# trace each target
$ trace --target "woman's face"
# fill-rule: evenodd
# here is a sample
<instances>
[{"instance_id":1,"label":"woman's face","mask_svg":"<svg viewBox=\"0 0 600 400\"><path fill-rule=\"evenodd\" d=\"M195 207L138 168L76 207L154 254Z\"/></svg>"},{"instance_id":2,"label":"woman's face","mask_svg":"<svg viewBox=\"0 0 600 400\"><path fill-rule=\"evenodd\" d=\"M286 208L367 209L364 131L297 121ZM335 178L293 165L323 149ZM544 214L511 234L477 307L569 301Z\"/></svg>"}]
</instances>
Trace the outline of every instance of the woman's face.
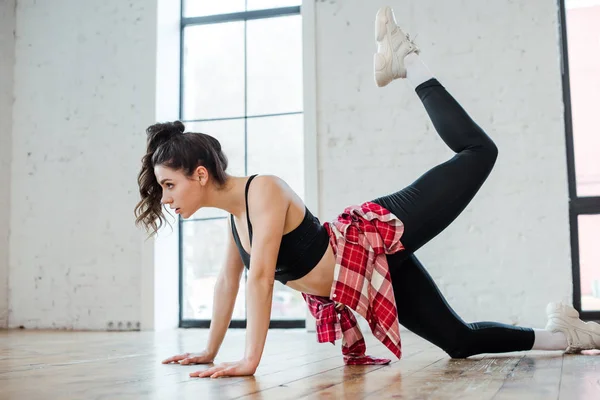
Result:
<instances>
[{"instance_id":1,"label":"woman's face","mask_svg":"<svg viewBox=\"0 0 600 400\"><path fill-rule=\"evenodd\" d=\"M154 171L157 181L162 187L161 203L167 205L183 218L189 218L200 208L205 190L200 181L200 173L197 172L190 177L186 177L181 170L175 170L162 165L156 165Z\"/></svg>"}]
</instances>

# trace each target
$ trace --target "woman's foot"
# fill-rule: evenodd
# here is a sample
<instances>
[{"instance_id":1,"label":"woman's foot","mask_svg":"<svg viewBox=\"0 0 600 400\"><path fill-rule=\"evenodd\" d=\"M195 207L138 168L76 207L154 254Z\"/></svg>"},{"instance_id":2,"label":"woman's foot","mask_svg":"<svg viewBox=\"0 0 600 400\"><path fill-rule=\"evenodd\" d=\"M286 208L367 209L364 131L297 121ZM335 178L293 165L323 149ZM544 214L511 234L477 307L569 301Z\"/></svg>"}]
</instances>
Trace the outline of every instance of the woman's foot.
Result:
<instances>
[{"instance_id":1,"label":"woman's foot","mask_svg":"<svg viewBox=\"0 0 600 400\"><path fill-rule=\"evenodd\" d=\"M415 44L410 40L409 35L404 33L396 23L392 9L387 6L379 9L377 13L375 26L376 32L377 52L374 56L374 67L375 79L377 86L381 87L385 86L395 79L400 78L406 78L407 72L404 63L404 57L413 52L418 54L419 50Z\"/></svg>"},{"instance_id":2,"label":"woman's foot","mask_svg":"<svg viewBox=\"0 0 600 400\"><path fill-rule=\"evenodd\" d=\"M546 309L548 320L546 330L553 332L562 332L566 335L568 344L566 351L568 353L576 353L582 350L600 349L600 324L593 322L585 322L579 319L579 313L571 306L560 303L549 303Z\"/></svg>"}]
</instances>

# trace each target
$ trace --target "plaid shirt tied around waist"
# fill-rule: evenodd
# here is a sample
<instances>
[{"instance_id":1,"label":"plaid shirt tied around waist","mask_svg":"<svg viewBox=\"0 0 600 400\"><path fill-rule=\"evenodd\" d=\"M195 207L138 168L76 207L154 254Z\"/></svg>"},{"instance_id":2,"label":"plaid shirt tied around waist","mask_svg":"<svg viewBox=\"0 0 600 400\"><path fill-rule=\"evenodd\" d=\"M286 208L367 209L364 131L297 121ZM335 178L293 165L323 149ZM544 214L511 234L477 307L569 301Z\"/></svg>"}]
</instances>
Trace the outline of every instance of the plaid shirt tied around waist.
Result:
<instances>
[{"instance_id":1,"label":"plaid shirt tied around waist","mask_svg":"<svg viewBox=\"0 0 600 400\"><path fill-rule=\"evenodd\" d=\"M333 282L329 298L302 293L310 312L316 320L317 339L319 343L329 342L335 344L335 340L342 339L342 351L346 365L387 364L392 360L375 358L366 355L366 344L355 317L348 307L367 320L374 336L399 358L401 358L401 346L396 305L386 254L392 254L405 249L400 240L404 230L404 225L395 215L379 205L371 202L366 202L361 205L348 207L333 221L324 224L330 238L330 242L336 258Z\"/></svg>"}]
</instances>

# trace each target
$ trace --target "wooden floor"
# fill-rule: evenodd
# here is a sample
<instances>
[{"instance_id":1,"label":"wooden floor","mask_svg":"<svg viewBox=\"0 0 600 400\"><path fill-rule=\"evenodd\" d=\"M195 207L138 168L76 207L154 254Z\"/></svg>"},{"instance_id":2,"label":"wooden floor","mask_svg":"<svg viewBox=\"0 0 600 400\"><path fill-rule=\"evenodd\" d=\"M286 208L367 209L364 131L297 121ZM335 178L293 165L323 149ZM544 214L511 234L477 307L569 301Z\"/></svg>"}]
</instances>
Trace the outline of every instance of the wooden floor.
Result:
<instances>
[{"instance_id":1,"label":"wooden floor","mask_svg":"<svg viewBox=\"0 0 600 400\"><path fill-rule=\"evenodd\" d=\"M463 360L451 360L443 352L403 329L403 358L386 366L343 366L339 345L317 344L314 334L298 330L271 330L263 358L255 376L238 378L189 378L188 373L206 368L201 366L161 365L160 360L181 352L202 350L208 330L192 329L163 332L92 332L0 331L0 399L62 399L373 399L390 398L413 399L566 399L600 399L600 355L564 355L560 352L533 352L478 356ZM229 330L217 362L238 360L244 352L244 330ZM367 336L369 354L391 358L391 353L372 337Z\"/></svg>"}]
</instances>

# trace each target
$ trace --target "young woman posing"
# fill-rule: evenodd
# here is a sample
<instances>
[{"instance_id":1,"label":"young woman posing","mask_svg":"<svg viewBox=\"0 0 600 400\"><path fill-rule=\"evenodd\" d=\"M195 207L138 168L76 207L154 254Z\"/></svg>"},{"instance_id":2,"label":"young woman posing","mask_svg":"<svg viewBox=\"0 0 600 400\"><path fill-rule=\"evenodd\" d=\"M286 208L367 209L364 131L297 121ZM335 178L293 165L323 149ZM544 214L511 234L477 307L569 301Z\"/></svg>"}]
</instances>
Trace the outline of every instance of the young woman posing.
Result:
<instances>
[{"instance_id":1,"label":"young woman posing","mask_svg":"<svg viewBox=\"0 0 600 400\"><path fill-rule=\"evenodd\" d=\"M419 49L397 25L391 9L384 6L376 15L376 37L378 48L374 61L376 85L384 86L396 79L408 78L442 140L456 153L451 159L431 169L410 185L396 192L347 209L332 222L321 224L292 189L279 177L268 175L237 177L226 174L227 160L217 139L205 134L186 132L181 122L155 124L147 129L147 150L139 177L141 200L136 209L137 221L153 232L163 223L162 206L167 205L183 218L187 218L203 207L216 207L230 213L230 231L225 262L215 287L216 297L222 300L212 320L207 348L199 354L182 354L167 359L163 363L204 364L213 362L229 325L244 266L249 269L247 283L247 326L245 355L240 361L219 364L190 376L207 377L253 375L260 361L269 325L274 279L303 293L310 310L321 322L317 328L319 341L335 341L343 334L342 350L347 364L389 363L365 355L364 342L349 307L367 320L374 334L399 358L401 351L398 323L446 351L450 357L461 358L481 353L495 353L532 350L563 350L571 352L600 347L600 325L581 321L576 310L566 305L551 303L547 306L548 322L545 330L520 327L494 322L466 323L454 312L414 253L449 225L464 210L491 172L498 154L495 144L436 79L419 58Z\"/></svg>"}]
</instances>

